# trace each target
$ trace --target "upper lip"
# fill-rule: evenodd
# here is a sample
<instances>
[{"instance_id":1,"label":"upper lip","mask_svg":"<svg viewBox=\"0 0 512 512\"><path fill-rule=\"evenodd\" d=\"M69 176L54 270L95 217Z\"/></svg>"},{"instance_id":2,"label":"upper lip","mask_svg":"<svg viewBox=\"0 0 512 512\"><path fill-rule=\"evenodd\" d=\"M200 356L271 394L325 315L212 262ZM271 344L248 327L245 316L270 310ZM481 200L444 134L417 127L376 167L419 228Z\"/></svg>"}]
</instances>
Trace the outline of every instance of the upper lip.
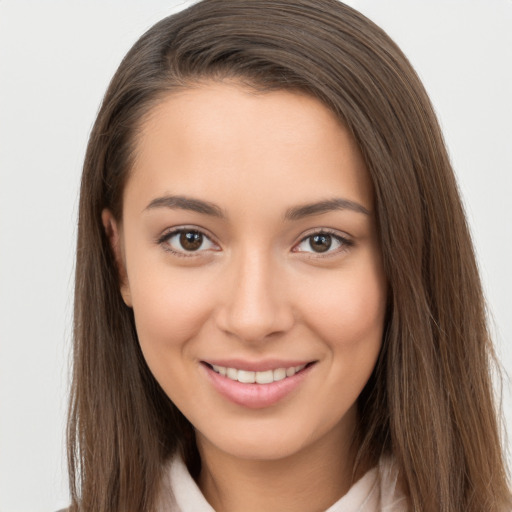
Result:
<instances>
[{"instance_id":1,"label":"upper lip","mask_svg":"<svg viewBox=\"0 0 512 512\"><path fill-rule=\"evenodd\" d=\"M316 361L312 360L282 359L268 359L256 361L252 361L239 359L209 359L200 361L211 366L218 366L248 371L261 372L270 370L274 370L278 368L287 368L305 365Z\"/></svg>"}]
</instances>

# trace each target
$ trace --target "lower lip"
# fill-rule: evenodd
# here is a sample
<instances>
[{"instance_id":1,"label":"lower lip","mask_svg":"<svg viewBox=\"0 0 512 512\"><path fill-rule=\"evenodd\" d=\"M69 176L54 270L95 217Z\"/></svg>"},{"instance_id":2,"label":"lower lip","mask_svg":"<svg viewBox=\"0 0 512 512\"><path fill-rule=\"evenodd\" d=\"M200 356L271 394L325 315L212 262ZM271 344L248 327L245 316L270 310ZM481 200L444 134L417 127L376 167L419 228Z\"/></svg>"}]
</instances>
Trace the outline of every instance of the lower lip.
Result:
<instances>
[{"instance_id":1,"label":"lower lip","mask_svg":"<svg viewBox=\"0 0 512 512\"><path fill-rule=\"evenodd\" d=\"M294 375L273 383L265 384L247 384L238 382L221 375L205 364L202 364L210 381L215 389L223 396L235 404L252 409L256 409L268 407L277 403L289 395L299 387L315 365L312 364Z\"/></svg>"}]
</instances>

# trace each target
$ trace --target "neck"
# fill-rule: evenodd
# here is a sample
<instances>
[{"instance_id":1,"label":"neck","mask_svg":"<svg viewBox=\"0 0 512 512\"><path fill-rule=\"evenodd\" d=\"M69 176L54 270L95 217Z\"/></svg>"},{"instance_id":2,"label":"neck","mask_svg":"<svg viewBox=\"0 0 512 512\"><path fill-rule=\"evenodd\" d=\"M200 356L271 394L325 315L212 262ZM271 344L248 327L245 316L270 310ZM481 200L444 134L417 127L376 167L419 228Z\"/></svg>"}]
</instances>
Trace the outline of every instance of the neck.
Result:
<instances>
[{"instance_id":1,"label":"neck","mask_svg":"<svg viewBox=\"0 0 512 512\"><path fill-rule=\"evenodd\" d=\"M279 511L309 512L313 510L325 510L342 497L367 468L361 468L357 475L353 475L355 452L351 442L334 430L306 448L285 458L273 460L259 460L238 458L216 448L198 433L197 440L202 462L202 467L198 484L207 500L217 512L231 512L244 510L244 512Z\"/></svg>"}]
</instances>

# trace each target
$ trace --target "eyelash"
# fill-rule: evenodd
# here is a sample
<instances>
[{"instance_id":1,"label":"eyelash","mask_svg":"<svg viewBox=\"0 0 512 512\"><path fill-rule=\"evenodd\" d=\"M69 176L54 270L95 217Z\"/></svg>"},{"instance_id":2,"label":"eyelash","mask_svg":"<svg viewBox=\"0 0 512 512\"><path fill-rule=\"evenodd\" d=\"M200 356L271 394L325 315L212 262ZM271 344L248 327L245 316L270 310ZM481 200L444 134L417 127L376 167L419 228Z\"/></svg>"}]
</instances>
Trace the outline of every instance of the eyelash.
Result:
<instances>
[{"instance_id":1,"label":"eyelash","mask_svg":"<svg viewBox=\"0 0 512 512\"><path fill-rule=\"evenodd\" d=\"M292 252L302 252L310 255L307 257L322 258L326 258L344 252L354 245L353 241L332 230L324 228L320 228L306 235L292 248ZM203 236L202 245L206 239L212 245L217 246L210 236L200 229L192 227L179 227L165 233L156 242L162 246L164 250L173 254L179 257L193 257L205 252L205 249L201 250L189 251L183 249L183 251L173 249L169 242L174 236L186 233L195 233ZM330 247L324 252L308 251L299 251L295 249L309 239L311 244L312 237L326 235L337 241L340 247L332 251Z\"/></svg>"},{"instance_id":2,"label":"eyelash","mask_svg":"<svg viewBox=\"0 0 512 512\"><path fill-rule=\"evenodd\" d=\"M211 244L217 246L217 244L213 241L211 236L207 235L203 230L192 227L179 227L181 228L176 228L163 234L156 242L161 245L165 251L169 252L179 257L193 257L201 254L205 250L187 251L184 249L181 251L173 249L170 244L170 240L177 235L180 235L186 233L195 233L201 235L203 238L201 245L202 245L206 239Z\"/></svg>"},{"instance_id":3,"label":"eyelash","mask_svg":"<svg viewBox=\"0 0 512 512\"><path fill-rule=\"evenodd\" d=\"M318 258L325 258L333 256L346 251L354 245L354 242L348 238L341 235L336 231L326 228L321 228L309 233L302 238L299 243L294 246L293 252L300 252L295 250L294 249L308 240L312 241L313 237L318 236L326 235L330 237L340 244L340 247L334 250L330 250L330 246L325 252L306 251L302 251L310 256L307 257Z\"/></svg>"}]
</instances>

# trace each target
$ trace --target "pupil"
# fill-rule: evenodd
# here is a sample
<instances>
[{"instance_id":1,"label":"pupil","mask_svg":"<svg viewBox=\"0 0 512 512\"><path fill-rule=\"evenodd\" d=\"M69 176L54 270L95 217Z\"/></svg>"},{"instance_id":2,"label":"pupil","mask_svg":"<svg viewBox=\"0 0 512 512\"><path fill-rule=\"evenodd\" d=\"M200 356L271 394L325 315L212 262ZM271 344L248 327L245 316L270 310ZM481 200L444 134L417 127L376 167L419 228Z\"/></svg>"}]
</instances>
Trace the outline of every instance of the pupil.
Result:
<instances>
[{"instance_id":1,"label":"pupil","mask_svg":"<svg viewBox=\"0 0 512 512\"><path fill-rule=\"evenodd\" d=\"M200 248L202 244L203 240L202 234L194 231L187 232L182 232L180 236L180 243L183 248L190 251L194 251Z\"/></svg>"},{"instance_id":2,"label":"pupil","mask_svg":"<svg viewBox=\"0 0 512 512\"><path fill-rule=\"evenodd\" d=\"M310 245L312 249L316 252L324 252L328 250L331 246L332 242L332 237L327 234L319 234L313 236L310 240Z\"/></svg>"}]
</instances>

